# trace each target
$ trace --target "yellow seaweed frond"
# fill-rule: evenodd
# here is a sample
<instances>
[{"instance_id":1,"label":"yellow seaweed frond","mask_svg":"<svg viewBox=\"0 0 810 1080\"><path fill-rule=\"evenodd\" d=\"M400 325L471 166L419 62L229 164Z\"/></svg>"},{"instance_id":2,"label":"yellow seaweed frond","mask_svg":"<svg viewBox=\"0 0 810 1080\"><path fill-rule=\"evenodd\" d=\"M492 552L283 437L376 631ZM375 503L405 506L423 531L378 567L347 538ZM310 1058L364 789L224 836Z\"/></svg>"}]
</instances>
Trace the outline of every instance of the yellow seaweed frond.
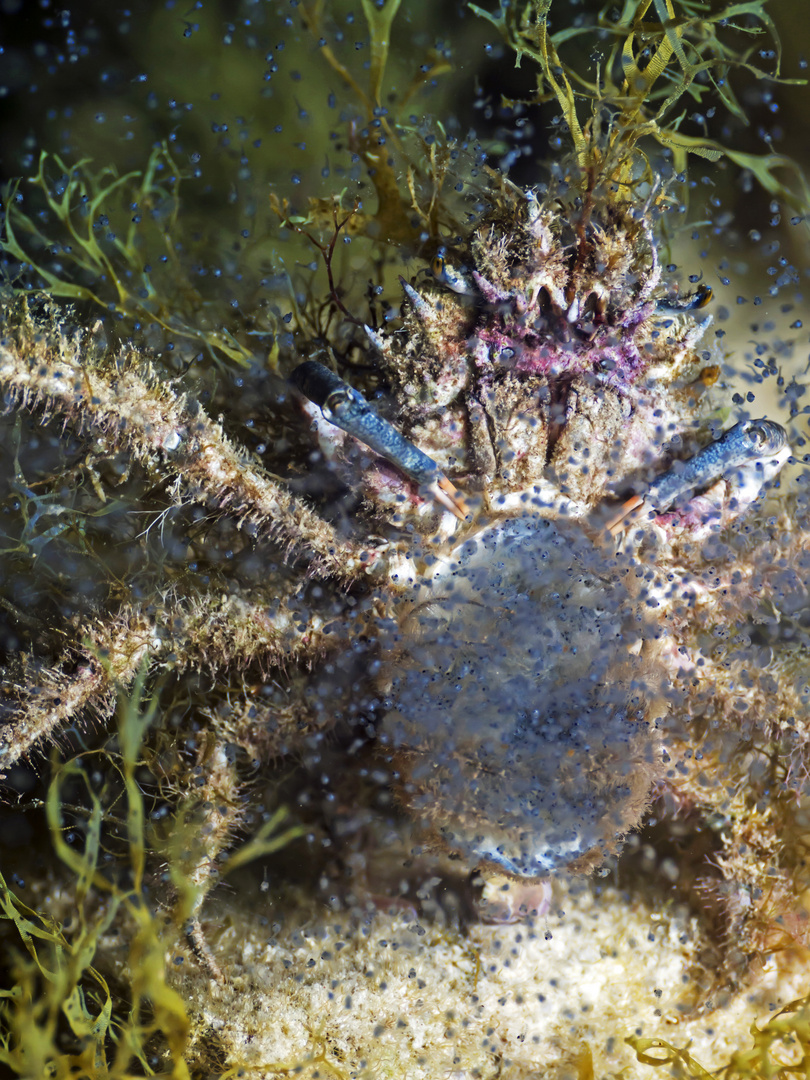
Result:
<instances>
[{"instance_id":1,"label":"yellow seaweed frond","mask_svg":"<svg viewBox=\"0 0 810 1080\"><path fill-rule=\"evenodd\" d=\"M522 6L503 4L495 14L471 2L469 8L495 26L515 54L517 66L525 56L540 66L536 103L556 99L572 138L579 174L583 179L597 170L607 183L617 185L620 198L631 198L632 187L641 179L651 183L654 177L640 143L648 138L671 150L676 171L683 171L688 153L713 161L724 156L751 172L766 191L796 207L810 205L810 189L793 162L779 154L743 154L704 135L688 136L679 131L685 114L673 115L674 106L686 95L698 103L713 89L731 114L747 124L747 118L730 81L731 74L744 71L759 80L799 85L805 81L781 77L781 42L763 0L728 3L712 14L690 0L626 0L619 11L614 3L604 7L594 25L568 27L552 34L549 22L554 0L530 0ZM606 36L611 43L608 55L598 66L596 79L589 79L560 58L558 50L569 41L587 34ZM763 54L760 36L769 37L775 70L768 72L754 59L755 53ZM751 47L737 48L725 38L732 31L753 37ZM775 174L784 169L793 170L797 178L793 187L781 182ZM589 114L582 118L578 107L583 102ZM610 118L609 124L598 114L606 109ZM596 131L606 131L606 138L596 138ZM648 18L653 8L658 21Z\"/></svg>"},{"instance_id":2,"label":"yellow seaweed frond","mask_svg":"<svg viewBox=\"0 0 810 1080\"><path fill-rule=\"evenodd\" d=\"M639 1062L656 1067L669 1066L671 1075L688 1080L759 1080L790 1075L805 1075L810 1059L810 995L786 1004L761 1027L756 1021L751 1026L752 1047L735 1052L727 1064L711 1073L692 1057L685 1048L678 1048L660 1038L627 1037L625 1041L636 1053Z\"/></svg>"},{"instance_id":3,"label":"yellow seaweed frond","mask_svg":"<svg viewBox=\"0 0 810 1080\"><path fill-rule=\"evenodd\" d=\"M406 143L405 136L413 133L411 124L403 120L405 108L424 85L451 70L450 62L434 49L428 49L423 62L417 67L404 90L384 93L393 22L400 7L400 0L389 0L381 5L368 0L362 0L363 13L368 27L370 54L368 89L364 89L329 46L318 41L321 55L355 97L361 110L361 118L349 127L349 146L365 163L379 203L374 213L366 208L356 207L350 230L385 244L415 249L419 247L422 230L414 225L411 212L415 205L418 217L428 223L430 237L438 236L439 219L436 210L442 189L443 173L436 166L437 145L434 134L429 144L418 137ZM320 1L302 6L304 23L314 38L319 36L327 5ZM334 200L310 200L309 223L328 214ZM417 206L413 195L417 186L421 189ZM406 192L403 176L409 186Z\"/></svg>"},{"instance_id":4,"label":"yellow seaweed frond","mask_svg":"<svg viewBox=\"0 0 810 1080\"><path fill-rule=\"evenodd\" d=\"M141 743L155 715L156 699L141 708L145 672L143 668L133 694L120 705L117 770L123 785L124 822L130 863L128 876L112 875L102 869L102 834L108 809L87 772L77 760L58 767L46 798L46 812L56 854L72 874L72 910L75 917L67 928L21 903L0 876L0 917L13 923L22 950L16 961L14 990L0 992L0 1061L14 1076L44 1076L117 1080L131 1076L134 1063L148 1075L152 1075L156 1051L167 1066L161 1075L177 1080L188 1080L189 1072L184 1060L189 1024L182 998L165 981L166 926L156 915L144 889L145 844L143 796L135 773L141 766ZM123 922L129 929L126 995L114 994L94 964L105 933ZM63 814L68 791L79 787L86 806L81 831L67 827ZM69 1025L73 1040L64 1040L64 1021Z\"/></svg>"},{"instance_id":5,"label":"yellow seaweed frond","mask_svg":"<svg viewBox=\"0 0 810 1080\"><path fill-rule=\"evenodd\" d=\"M45 197L45 225L40 215L26 214L19 179L9 186L3 200L6 209L4 234L0 239L0 249L41 280L47 293L53 297L90 302L131 323L156 324L169 334L192 341L245 367L253 355L226 326L204 316L204 300L190 281L177 252L180 171L164 143L153 150L144 169L119 176L110 165L95 171L87 157L70 166L57 154L41 153L37 173L27 179ZM55 180L49 175L54 165L59 172ZM147 254L152 245L161 255Z\"/></svg>"},{"instance_id":6,"label":"yellow seaweed frond","mask_svg":"<svg viewBox=\"0 0 810 1080\"><path fill-rule=\"evenodd\" d=\"M659 1067L665 1065L672 1066L672 1075L691 1080L713 1080L713 1075L701 1066L685 1049L676 1047L661 1038L644 1038L632 1036L624 1040L636 1053L640 1063ZM656 1050L660 1053L649 1053Z\"/></svg>"}]
</instances>

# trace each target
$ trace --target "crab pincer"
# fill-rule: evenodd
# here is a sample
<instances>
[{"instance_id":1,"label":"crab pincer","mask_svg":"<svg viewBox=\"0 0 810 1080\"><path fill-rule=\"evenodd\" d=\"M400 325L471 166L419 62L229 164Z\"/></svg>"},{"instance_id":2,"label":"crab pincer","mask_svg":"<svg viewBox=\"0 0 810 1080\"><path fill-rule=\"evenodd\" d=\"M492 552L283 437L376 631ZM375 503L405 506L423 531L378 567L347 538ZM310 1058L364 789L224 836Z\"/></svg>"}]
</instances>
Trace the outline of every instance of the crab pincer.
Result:
<instances>
[{"instance_id":1,"label":"crab pincer","mask_svg":"<svg viewBox=\"0 0 810 1080\"><path fill-rule=\"evenodd\" d=\"M434 460L409 441L390 423L374 411L362 395L328 368L316 361L305 361L294 369L289 380L303 395L320 407L325 419L352 436L398 468L411 479L428 488L436 502L452 512L458 519L464 520L470 511L461 495Z\"/></svg>"},{"instance_id":2,"label":"crab pincer","mask_svg":"<svg viewBox=\"0 0 810 1080\"><path fill-rule=\"evenodd\" d=\"M685 461L677 461L665 472L650 484L646 494L630 496L607 523L606 528L614 536L624 529L630 517L645 506L660 515L685 495L705 489L721 478L726 478L738 494L738 502L743 506L752 502L767 478L765 466L770 461L778 461L780 467L790 450L787 433L781 425L767 419L741 421L726 431L716 440Z\"/></svg>"}]
</instances>

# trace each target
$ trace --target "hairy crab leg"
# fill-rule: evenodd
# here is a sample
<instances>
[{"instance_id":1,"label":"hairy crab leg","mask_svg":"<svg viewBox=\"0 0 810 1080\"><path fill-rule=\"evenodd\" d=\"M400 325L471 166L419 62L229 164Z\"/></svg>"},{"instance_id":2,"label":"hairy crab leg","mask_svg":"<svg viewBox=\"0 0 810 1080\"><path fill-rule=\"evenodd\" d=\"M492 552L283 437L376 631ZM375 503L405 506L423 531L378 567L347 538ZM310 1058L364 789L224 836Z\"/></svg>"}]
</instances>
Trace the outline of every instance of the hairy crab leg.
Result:
<instances>
[{"instance_id":1,"label":"hairy crab leg","mask_svg":"<svg viewBox=\"0 0 810 1080\"><path fill-rule=\"evenodd\" d=\"M726 431L715 441L686 461L677 461L650 485L645 495L632 495L605 525L613 536L622 531L629 516L645 504L658 513L664 512L679 498L691 491L709 486L713 481L736 470L741 485L747 487L754 478L748 475L749 467L783 455L788 445L787 432L778 423L763 419L740 422Z\"/></svg>"},{"instance_id":2,"label":"hairy crab leg","mask_svg":"<svg viewBox=\"0 0 810 1080\"><path fill-rule=\"evenodd\" d=\"M294 369L289 380L303 395L320 407L326 420L345 431L397 467L410 478L429 489L434 499L462 521L470 512L461 495L432 458L420 450L387 421L376 413L362 395L325 366L316 361L305 361Z\"/></svg>"}]
</instances>

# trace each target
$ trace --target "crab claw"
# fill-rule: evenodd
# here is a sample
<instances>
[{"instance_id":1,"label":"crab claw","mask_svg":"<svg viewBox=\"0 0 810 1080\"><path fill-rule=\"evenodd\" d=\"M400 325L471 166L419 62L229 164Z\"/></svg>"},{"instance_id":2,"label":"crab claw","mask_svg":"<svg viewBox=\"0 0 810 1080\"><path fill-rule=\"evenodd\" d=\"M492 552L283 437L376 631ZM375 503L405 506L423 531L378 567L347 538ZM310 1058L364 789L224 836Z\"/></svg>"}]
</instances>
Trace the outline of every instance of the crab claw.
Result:
<instances>
[{"instance_id":1,"label":"crab claw","mask_svg":"<svg viewBox=\"0 0 810 1080\"><path fill-rule=\"evenodd\" d=\"M725 480L730 513L726 520L737 515L758 498L763 486L776 475L792 454L787 433L782 426L765 418L738 422L687 460L676 460L670 468L651 483L645 495L632 495L607 523L606 527L613 537L624 528L625 520L646 502L655 513L661 514L686 497L706 491L721 479Z\"/></svg>"}]
</instances>

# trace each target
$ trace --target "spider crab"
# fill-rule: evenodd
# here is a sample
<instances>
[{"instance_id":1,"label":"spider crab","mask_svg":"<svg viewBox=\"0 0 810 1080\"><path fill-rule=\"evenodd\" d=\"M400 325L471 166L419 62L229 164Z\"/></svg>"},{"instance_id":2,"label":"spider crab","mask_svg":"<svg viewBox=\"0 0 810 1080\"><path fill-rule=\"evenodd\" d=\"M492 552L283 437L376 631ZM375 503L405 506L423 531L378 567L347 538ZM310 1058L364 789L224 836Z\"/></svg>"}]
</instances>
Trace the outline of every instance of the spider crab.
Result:
<instances>
[{"instance_id":1,"label":"spider crab","mask_svg":"<svg viewBox=\"0 0 810 1080\"><path fill-rule=\"evenodd\" d=\"M717 375L694 350L711 319L697 320L712 291L679 300L662 290L654 237L646 225L620 219L580 229L564 244L558 211L508 189L498 210L459 246L440 245L425 284L405 282L404 326L390 334L366 327L376 364L396 401L393 414L410 441L400 450L329 408L342 393L339 378L326 372L323 394L311 388L314 364L307 362L293 373L323 452L338 463L359 440L377 452L362 463L363 492L377 516L393 513L405 530L380 554L390 597L374 635L382 646L381 701L374 701L381 750L390 764L400 798L436 843L473 865L517 879L537 879L557 870L593 868L638 823L654 785L665 777L688 711L685 686L694 676L699 655L689 645L696 619L728 618L736 599L723 611L731 574L706 569L701 544L722 534L755 500L791 456L785 430L772 422L743 420L727 433L700 431L697 405ZM604 501L627 487L644 490L608 517ZM413 443L434 467L412 460Z\"/></svg>"},{"instance_id":2,"label":"spider crab","mask_svg":"<svg viewBox=\"0 0 810 1080\"><path fill-rule=\"evenodd\" d=\"M202 503L228 516L253 540L272 539L308 566L308 576L340 582L354 597L355 614L337 602L300 601L301 580L270 604L249 594L173 599L157 611L129 605L87 630L84 644L29 687L11 688L16 705L0 736L6 767L89 707L102 714L145 662L182 670L257 662L267 672L299 660L312 666L311 683L363 634L366 679L354 709L372 721L399 799L431 841L476 867L530 882L564 869L591 869L637 825L656 785L679 782L674 768L689 759L691 702L703 698L715 675L698 642L696 627L731 622L743 608L753 570L740 570L724 537L791 454L785 439L701 476L686 465L721 433L707 421L717 372L695 349L710 321L698 315L708 293L680 300L662 281L650 206L642 213L587 213L503 184L491 212L465 235L434 241L429 269L404 284L402 321L395 329L367 326L348 349L319 341L307 349L333 375L332 390L385 391L379 408L403 441L435 466L435 476L403 469L403 455L374 453L306 394L292 394L330 468L361 488L366 504L344 530L330 523L245 454L203 410L125 356L112 365L86 361L80 335L23 332L0 347L0 375L12 404L42 408L128 452L170 481L177 501ZM272 736L285 721L284 707L248 688L221 731L262 759L331 724L327 703ZM671 506L644 505L643 494L667 471L692 478ZM287 377L302 362L301 353L279 357L279 372ZM635 492L632 512L614 513L618 495Z\"/></svg>"}]
</instances>

